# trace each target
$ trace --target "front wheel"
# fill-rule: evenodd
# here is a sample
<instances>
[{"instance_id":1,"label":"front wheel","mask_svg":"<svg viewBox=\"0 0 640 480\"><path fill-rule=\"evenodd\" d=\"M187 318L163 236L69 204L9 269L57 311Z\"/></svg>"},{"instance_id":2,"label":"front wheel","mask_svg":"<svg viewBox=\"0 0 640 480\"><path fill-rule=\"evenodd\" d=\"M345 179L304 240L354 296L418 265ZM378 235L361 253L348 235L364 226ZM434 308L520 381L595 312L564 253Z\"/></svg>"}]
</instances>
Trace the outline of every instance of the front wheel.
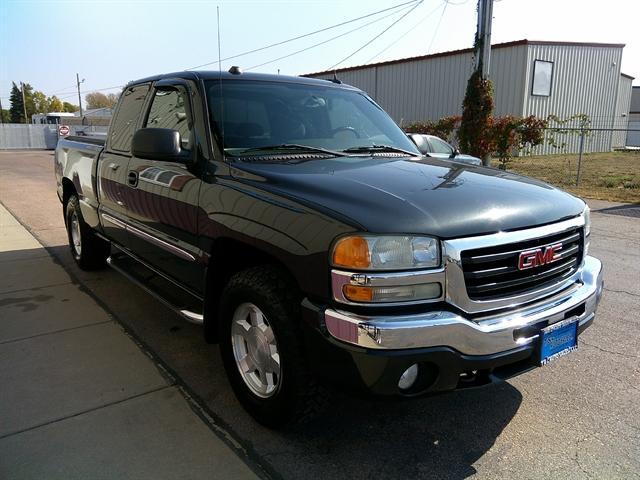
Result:
<instances>
[{"instance_id":1,"label":"front wheel","mask_svg":"<svg viewBox=\"0 0 640 480\"><path fill-rule=\"evenodd\" d=\"M294 288L283 273L274 267L262 266L239 272L231 278L222 295L219 325L221 355L226 372L235 394L243 406L258 422L273 428L292 423L300 423L312 418L321 410L326 392L315 380L308 370L301 346L299 328L299 302L294 292Z\"/></svg>"},{"instance_id":2,"label":"front wheel","mask_svg":"<svg viewBox=\"0 0 640 480\"><path fill-rule=\"evenodd\" d=\"M84 270L92 270L104 267L107 258L110 252L110 243L97 236L90 226L86 224L82 216L79 201L77 196L73 195L69 199L66 205L65 216L69 243L72 255L79 267Z\"/></svg>"}]
</instances>

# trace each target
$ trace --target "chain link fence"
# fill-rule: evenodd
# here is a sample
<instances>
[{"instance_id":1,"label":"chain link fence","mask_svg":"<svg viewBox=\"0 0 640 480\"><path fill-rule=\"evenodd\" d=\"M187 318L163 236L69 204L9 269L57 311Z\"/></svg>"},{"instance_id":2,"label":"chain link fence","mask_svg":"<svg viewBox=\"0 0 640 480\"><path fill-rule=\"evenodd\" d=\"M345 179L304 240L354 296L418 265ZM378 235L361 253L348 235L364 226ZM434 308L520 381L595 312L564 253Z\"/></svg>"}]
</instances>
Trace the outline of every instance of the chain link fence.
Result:
<instances>
[{"instance_id":1,"label":"chain link fence","mask_svg":"<svg viewBox=\"0 0 640 480\"><path fill-rule=\"evenodd\" d=\"M585 127L564 126L548 128L545 133L545 144L533 150L511 160L507 166L508 170L543 180L548 183L573 192L582 197L625 202L640 202L640 147L628 146L627 141L633 134L640 133L640 129L603 127Z\"/></svg>"}]
</instances>

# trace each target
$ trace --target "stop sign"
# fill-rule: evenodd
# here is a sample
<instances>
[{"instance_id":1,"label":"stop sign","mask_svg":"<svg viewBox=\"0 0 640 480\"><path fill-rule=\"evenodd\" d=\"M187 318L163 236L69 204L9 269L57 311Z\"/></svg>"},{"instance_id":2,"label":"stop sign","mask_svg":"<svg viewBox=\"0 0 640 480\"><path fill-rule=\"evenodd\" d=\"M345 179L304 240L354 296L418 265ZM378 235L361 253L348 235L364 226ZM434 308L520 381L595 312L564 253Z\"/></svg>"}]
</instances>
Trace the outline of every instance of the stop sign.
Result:
<instances>
[{"instance_id":1,"label":"stop sign","mask_svg":"<svg viewBox=\"0 0 640 480\"><path fill-rule=\"evenodd\" d=\"M70 131L69 127L65 125L61 125L58 130L59 136L67 136L70 132Z\"/></svg>"}]
</instances>

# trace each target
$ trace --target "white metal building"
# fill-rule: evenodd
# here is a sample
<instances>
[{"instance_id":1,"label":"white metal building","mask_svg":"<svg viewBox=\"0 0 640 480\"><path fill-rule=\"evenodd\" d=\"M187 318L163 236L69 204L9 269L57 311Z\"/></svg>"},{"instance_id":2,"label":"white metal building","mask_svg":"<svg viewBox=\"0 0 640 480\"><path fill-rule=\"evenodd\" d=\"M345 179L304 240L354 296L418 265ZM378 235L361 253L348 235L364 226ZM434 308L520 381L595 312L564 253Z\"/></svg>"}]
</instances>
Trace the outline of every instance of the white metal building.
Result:
<instances>
[{"instance_id":1,"label":"white metal building","mask_svg":"<svg viewBox=\"0 0 640 480\"><path fill-rule=\"evenodd\" d=\"M630 109L629 110L629 119L628 124L630 130L640 130L640 86L634 86L632 89ZM640 147L640 131L629 131L627 137L627 145L629 146Z\"/></svg>"},{"instance_id":2,"label":"white metal building","mask_svg":"<svg viewBox=\"0 0 640 480\"><path fill-rule=\"evenodd\" d=\"M621 73L620 68L624 44L610 44L557 42L520 40L491 46L490 76L494 86L494 114L498 116L510 114L518 116L534 115L543 119L552 114L564 119L580 114L588 114L593 128L627 128L632 78ZM309 74L304 76L331 79L335 73L340 80L366 91L401 125L412 121L435 120L444 116L460 115L467 81L473 69L472 49L459 50ZM590 137L586 150L595 151L607 151L625 144L625 134L607 132ZM577 149L577 135L568 139L567 150ZM557 153L551 146L544 146L536 153Z\"/></svg>"}]
</instances>

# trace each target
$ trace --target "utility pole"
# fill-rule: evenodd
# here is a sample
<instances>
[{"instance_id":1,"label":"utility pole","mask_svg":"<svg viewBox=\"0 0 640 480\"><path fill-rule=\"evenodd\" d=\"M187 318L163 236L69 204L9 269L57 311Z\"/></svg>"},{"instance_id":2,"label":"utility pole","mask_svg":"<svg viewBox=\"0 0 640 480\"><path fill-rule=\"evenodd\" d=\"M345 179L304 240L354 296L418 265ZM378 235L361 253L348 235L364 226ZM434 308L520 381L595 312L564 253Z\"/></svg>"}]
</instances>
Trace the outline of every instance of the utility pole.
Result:
<instances>
[{"instance_id":1,"label":"utility pole","mask_svg":"<svg viewBox=\"0 0 640 480\"><path fill-rule=\"evenodd\" d=\"M491 28L492 22L493 0L478 0L478 10L477 29L475 43L475 67L476 71L481 71L482 79L487 79L489 75L491 44Z\"/></svg>"},{"instance_id":2,"label":"utility pole","mask_svg":"<svg viewBox=\"0 0 640 480\"><path fill-rule=\"evenodd\" d=\"M81 97L80 86L85 80L84 78L80 81L78 72L76 75L77 79L77 88L79 104L79 108L80 118L83 116L82 103Z\"/></svg>"},{"instance_id":3,"label":"utility pole","mask_svg":"<svg viewBox=\"0 0 640 480\"><path fill-rule=\"evenodd\" d=\"M24 84L21 80L20 85L21 83L21 91L23 103L23 109L25 122L23 123L28 124L29 122L27 116L26 104L24 88Z\"/></svg>"}]
</instances>

